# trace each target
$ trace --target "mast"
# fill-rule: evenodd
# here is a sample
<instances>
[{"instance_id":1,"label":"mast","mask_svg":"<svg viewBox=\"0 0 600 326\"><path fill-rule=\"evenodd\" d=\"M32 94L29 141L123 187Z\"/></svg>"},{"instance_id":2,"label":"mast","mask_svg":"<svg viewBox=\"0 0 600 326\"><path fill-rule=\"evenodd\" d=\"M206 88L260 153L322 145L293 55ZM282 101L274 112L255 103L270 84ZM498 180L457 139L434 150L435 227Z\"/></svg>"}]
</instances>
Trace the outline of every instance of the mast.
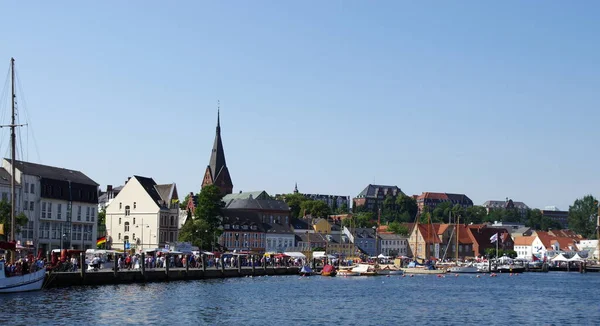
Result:
<instances>
[{"instance_id":1,"label":"mast","mask_svg":"<svg viewBox=\"0 0 600 326\"><path fill-rule=\"evenodd\" d=\"M457 216L456 227L456 263L458 267L459 255L459 231L460 233L459 226L459 220L460 216L461 215Z\"/></svg>"},{"instance_id":2,"label":"mast","mask_svg":"<svg viewBox=\"0 0 600 326\"><path fill-rule=\"evenodd\" d=\"M16 98L15 89L15 75L14 64L15 60L11 56L11 123L10 127L11 135L11 199L11 234L10 241L15 241L15 208L16 210L15 201L15 161L16 144L15 123L15 102ZM13 255L11 255L11 260L14 261Z\"/></svg>"}]
</instances>

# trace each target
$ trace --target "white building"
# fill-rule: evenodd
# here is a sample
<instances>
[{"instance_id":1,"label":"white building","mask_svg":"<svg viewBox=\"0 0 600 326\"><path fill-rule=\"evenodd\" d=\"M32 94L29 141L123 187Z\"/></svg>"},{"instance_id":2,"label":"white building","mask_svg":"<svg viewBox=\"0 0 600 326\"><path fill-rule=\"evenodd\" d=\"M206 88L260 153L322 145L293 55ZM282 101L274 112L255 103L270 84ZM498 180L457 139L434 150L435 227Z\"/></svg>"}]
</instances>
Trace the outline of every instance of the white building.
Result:
<instances>
[{"instance_id":1,"label":"white building","mask_svg":"<svg viewBox=\"0 0 600 326\"><path fill-rule=\"evenodd\" d=\"M178 237L179 200L175 183L159 185L151 178L136 176L132 176L106 208L107 241L112 249L134 249L138 250L162 247L166 244L176 242Z\"/></svg>"},{"instance_id":2,"label":"white building","mask_svg":"<svg viewBox=\"0 0 600 326\"><path fill-rule=\"evenodd\" d=\"M588 251L588 257L590 258L595 257L593 258L597 258L599 257L598 244L598 240L580 240L576 245L579 251Z\"/></svg>"},{"instance_id":3,"label":"white building","mask_svg":"<svg viewBox=\"0 0 600 326\"><path fill-rule=\"evenodd\" d=\"M514 250L517 254L517 258L522 259L528 260L532 260L534 251L533 248L533 244L537 237L538 236L516 236L514 239ZM535 249L536 255L541 251L541 247L539 250ZM541 242L536 242L539 249Z\"/></svg>"},{"instance_id":4,"label":"white building","mask_svg":"<svg viewBox=\"0 0 600 326\"><path fill-rule=\"evenodd\" d=\"M380 242L379 240L380 247L378 251L382 254L386 256L408 256L408 237L395 234L379 234Z\"/></svg>"},{"instance_id":5,"label":"white building","mask_svg":"<svg viewBox=\"0 0 600 326\"><path fill-rule=\"evenodd\" d=\"M119 192L124 187L122 186L114 187L114 189L112 185L107 185L107 189L105 193L101 191L98 197L98 210L99 212L105 209Z\"/></svg>"},{"instance_id":6,"label":"white building","mask_svg":"<svg viewBox=\"0 0 600 326\"><path fill-rule=\"evenodd\" d=\"M15 238L25 246L29 246L46 253L53 249L67 248L80 249L95 248L97 233L97 224L98 184L81 172L67 169L20 161L15 161L15 176L19 185L16 189L16 213L23 213L27 216L29 221ZM5 195L10 202L10 177L11 167L10 160L4 159L2 165L2 199Z\"/></svg>"}]
</instances>

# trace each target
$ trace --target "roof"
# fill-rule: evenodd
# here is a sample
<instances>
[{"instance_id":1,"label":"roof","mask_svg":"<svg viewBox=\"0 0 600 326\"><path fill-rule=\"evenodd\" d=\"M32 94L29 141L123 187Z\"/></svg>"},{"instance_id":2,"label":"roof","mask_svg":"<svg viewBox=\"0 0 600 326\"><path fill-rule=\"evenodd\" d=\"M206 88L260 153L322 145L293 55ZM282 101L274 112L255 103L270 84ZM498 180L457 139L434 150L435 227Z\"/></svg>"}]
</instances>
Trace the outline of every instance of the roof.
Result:
<instances>
[{"instance_id":1,"label":"roof","mask_svg":"<svg viewBox=\"0 0 600 326\"><path fill-rule=\"evenodd\" d=\"M246 231L265 232L263 224L258 213L253 211L233 210L221 210L222 224L237 225L243 226L244 225L252 226L256 226L257 230L242 230ZM241 228L239 232L242 232Z\"/></svg>"},{"instance_id":2,"label":"roof","mask_svg":"<svg viewBox=\"0 0 600 326\"><path fill-rule=\"evenodd\" d=\"M387 233L385 234L378 234L379 238L383 240L405 240L408 238L405 236L399 235L397 234Z\"/></svg>"},{"instance_id":3,"label":"roof","mask_svg":"<svg viewBox=\"0 0 600 326\"><path fill-rule=\"evenodd\" d=\"M9 172L5 169L4 168L0 168L0 184L11 185L11 176ZM19 184L17 179L16 182L16 184Z\"/></svg>"},{"instance_id":4,"label":"roof","mask_svg":"<svg viewBox=\"0 0 600 326\"><path fill-rule=\"evenodd\" d=\"M244 192L243 192L228 194L224 196L222 200L226 203L234 199L246 199L250 198L259 199L267 199L269 195L263 190L260 191Z\"/></svg>"},{"instance_id":5,"label":"roof","mask_svg":"<svg viewBox=\"0 0 600 326\"><path fill-rule=\"evenodd\" d=\"M505 208L508 202L505 200L487 200L482 206L489 208ZM512 202L515 208L522 209L527 209L528 207L525 203L521 202L513 201Z\"/></svg>"},{"instance_id":6,"label":"roof","mask_svg":"<svg viewBox=\"0 0 600 326\"><path fill-rule=\"evenodd\" d=\"M385 195L397 196L399 194L403 194L403 193L399 187L395 186L381 185L377 185L369 184L366 188L357 195L357 197L377 197L377 193L382 192L384 196Z\"/></svg>"},{"instance_id":7,"label":"roof","mask_svg":"<svg viewBox=\"0 0 600 326\"><path fill-rule=\"evenodd\" d=\"M155 185L155 188L162 199L163 201L168 202L170 201L170 198L173 186L175 185L173 184L164 184L162 185Z\"/></svg>"},{"instance_id":8,"label":"roof","mask_svg":"<svg viewBox=\"0 0 600 326\"><path fill-rule=\"evenodd\" d=\"M423 224L418 224L418 230L422 236L425 241L425 243L441 243L441 241L437 235L436 227L435 225ZM439 224L437 228L438 230L439 228Z\"/></svg>"},{"instance_id":9,"label":"roof","mask_svg":"<svg viewBox=\"0 0 600 326\"><path fill-rule=\"evenodd\" d=\"M469 230L468 226L461 223L458 227L458 231L459 241L460 244L473 244L474 240L471 235L471 233ZM454 238L456 238L455 235Z\"/></svg>"},{"instance_id":10,"label":"roof","mask_svg":"<svg viewBox=\"0 0 600 326\"><path fill-rule=\"evenodd\" d=\"M305 218L298 219L296 218L292 218L292 219L290 222L290 223L294 229L299 230L309 230L310 228L309 224L310 225L312 225L311 219Z\"/></svg>"},{"instance_id":11,"label":"roof","mask_svg":"<svg viewBox=\"0 0 600 326\"><path fill-rule=\"evenodd\" d=\"M290 234L294 233L294 232L288 224L281 222L283 223L279 223L273 222L274 223L265 222L264 224L263 222L263 227L266 233L271 233L271 234L275 233L280 234Z\"/></svg>"},{"instance_id":12,"label":"roof","mask_svg":"<svg viewBox=\"0 0 600 326\"><path fill-rule=\"evenodd\" d=\"M283 201L270 199L266 200L254 199L234 199L225 205L227 209L265 210L286 211L290 210L289 206Z\"/></svg>"},{"instance_id":13,"label":"roof","mask_svg":"<svg viewBox=\"0 0 600 326\"><path fill-rule=\"evenodd\" d=\"M15 160L15 168L20 170L23 174L38 176L42 178L64 181L65 179L75 183L98 186L99 184L97 183L80 171L56 167L34 163ZM10 163L10 159L4 159L9 163Z\"/></svg>"},{"instance_id":14,"label":"roof","mask_svg":"<svg viewBox=\"0 0 600 326\"><path fill-rule=\"evenodd\" d=\"M220 112L218 112L217 125L216 129L216 133L214 142L209 163L209 166L213 183L215 183L219 177L224 178L223 180L226 185L232 185L232 181L227 168L223 146L221 138L220 119Z\"/></svg>"},{"instance_id":15,"label":"roof","mask_svg":"<svg viewBox=\"0 0 600 326\"><path fill-rule=\"evenodd\" d=\"M370 238L373 239L375 238L375 230L371 228L355 228L353 236L354 234L355 238L368 239Z\"/></svg>"},{"instance_id":16,"label":"roof","mask_svg":"<svg viewBox=\"0 0 600 326\"><path fill-rule=\"evenodd\" d=\"M569 245L574 246L575 241L582 239L573 233L575 232L569 230L565 232L558 232L558 230L548 231L550 232L542 231L537 231L536 234L546 249L551 247L554 241L558 241L561 249L568 248Z\"/></svg>"},{"instance_id":17,"label":"roof","mask_svg":"<svg viewBox=\"0 0 600 326\"><path fill-rule=\"evenodd\" d=\"M491 247L492 243L491 243L490 239L494 234L498 233L500 237L505 239L504 241L512 242L512 238L510 234L506 228L498 228L500 227L491 228L479 225L469 225L467 226L471 233L475 241L479 246L484 248ZM500 239L500 244L504 243Z\"/></svg>"},{"instance_id":18,"label":"roof","mask_svg":"<svg viewBox=\"0 0 600 326\"><path fill-rule=\"evenodd\" d=\"M547 232L550 233L548 234L558 237L563 237L575 239L580 239L584 238L580 235L571 230L552 230Z\"/></svg>"},{"instance_id":19,"label":"roof","mask_svg":"<svg viewBox=\"0 0 600 326\"><path fill-rule=\"evenodd\" d=\"M534 236L518 236L514 238L514 245L517 246L531 246L536 237Z\"/></svg>"},{"instance_id":20,"label":"roof","mask_svg":"<svg viewBox=\"0 0 600 326\"><path fill-rule=\"evenodd\" d=\"M310 238L310 242L327 242L326 238L321 234L319 233L301 233L296 236L300 238L300 241L305 242L309 242L309 238Z\"/></svg>"},{"instance_id":21,"label":"roof","mask_svg":"<svg viewBox=\"0 0 600 326\"><path fill-rule=\"evenodd\" d=\"M465 202L472 205L473 203L469 197L464 194L444 193L428 192L423 192L421 195L417 196L416 200L428 199L442 201L448 201L465 203Z\"/></svg>"},{"instance_id":22,"label":"roof","mask_svg":"<svg viewBox=\"0 0 600 326\"><path fill-rule=\"evenodd\" d=\"M139 176L134 175L133 177L138 180L138 181L147 193L158 206L163 206L163 200L156 188L156 182L151 178Z\"/></svg>"}]
</instances>

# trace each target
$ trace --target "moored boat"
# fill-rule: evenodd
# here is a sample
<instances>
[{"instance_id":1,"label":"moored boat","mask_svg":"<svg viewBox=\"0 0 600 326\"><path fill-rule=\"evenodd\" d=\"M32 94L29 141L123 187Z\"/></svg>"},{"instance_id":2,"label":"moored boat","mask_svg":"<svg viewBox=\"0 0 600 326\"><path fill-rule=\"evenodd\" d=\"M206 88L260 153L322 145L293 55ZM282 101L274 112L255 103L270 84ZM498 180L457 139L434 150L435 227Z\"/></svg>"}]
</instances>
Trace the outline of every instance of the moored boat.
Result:
<instances>
[{"instance_id":1,"label":"moored boat","mask_svg":"<svg viewBox=\"0 0 600 326\"><path fill-rule=\"evenodd\" d=\"M389 266L381 267L381 265L380 264L380 268L376 269L377 274L380 275L402 275L404 272L400 269L395 266Z\"/></svg>"},{"instance_id":2,"label":"moored boat","mask_svg":"<svg viewBox=\"0 0 600 326\"><path fill-rule=\"evenodd\" d=\"M9 276L5 275L5 267L4 262L0 262L0 293L8 293L19 292L36 291L42 288L46 273L45 269L40 269L34 272L21 275Z\"/></svg>"},{"instance_id":3,"label":"moored boat","mask_svg":"<svg viewBox=\"0 0 600 326\"><path fill-rule=\"evenodd\" d=\"M453 266L455 267L450 267L448 270L449 273L480 273L480 271L477 267L473 266Z\"/></svg>"},{"instance_id":4,"label":"moored boat","mask_svg":"<svg viewBox=\"0 0 600 326\"><path fill-rule=\"evenodd\" d=\"M309 276L313 275L313 271L312 270L309 266L305 265L304 265L300 271L301 272L299 272L301 276Z\"/></svg>"},{"instance_id":5,"label":"moored boat","mask_svg":"<svg viewBox=\"0 0 600 326\"><path fill-rule=\"evenodd\" d=\"M337 273L336 268L332 265L328 264L324 266L321 272L321 275L324 276L335 276Z\"/></svg>"}]
</instances>

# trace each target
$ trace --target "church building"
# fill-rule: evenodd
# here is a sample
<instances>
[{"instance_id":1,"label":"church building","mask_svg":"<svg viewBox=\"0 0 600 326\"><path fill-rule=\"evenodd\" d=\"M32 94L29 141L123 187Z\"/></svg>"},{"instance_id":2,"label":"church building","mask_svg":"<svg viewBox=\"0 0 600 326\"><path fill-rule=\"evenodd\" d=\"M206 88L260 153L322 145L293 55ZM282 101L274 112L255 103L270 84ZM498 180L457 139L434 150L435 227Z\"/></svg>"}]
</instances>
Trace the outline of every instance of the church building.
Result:
<instances>
[{"instance_id":1,"label":"church building","mask_svg":"<svg viewBox=\"0 0 600 326\"><path fill-rule=\"evenodd\" d=\"M221 138L220 119L220 113L218 110L218 114L216 130L216 134L209 163L207 167L203 178L202 187L209 185L216 185L224 195L231 194L233 190L233 184L226 163L223 146Z\"/></svg>"}]
</instances>

